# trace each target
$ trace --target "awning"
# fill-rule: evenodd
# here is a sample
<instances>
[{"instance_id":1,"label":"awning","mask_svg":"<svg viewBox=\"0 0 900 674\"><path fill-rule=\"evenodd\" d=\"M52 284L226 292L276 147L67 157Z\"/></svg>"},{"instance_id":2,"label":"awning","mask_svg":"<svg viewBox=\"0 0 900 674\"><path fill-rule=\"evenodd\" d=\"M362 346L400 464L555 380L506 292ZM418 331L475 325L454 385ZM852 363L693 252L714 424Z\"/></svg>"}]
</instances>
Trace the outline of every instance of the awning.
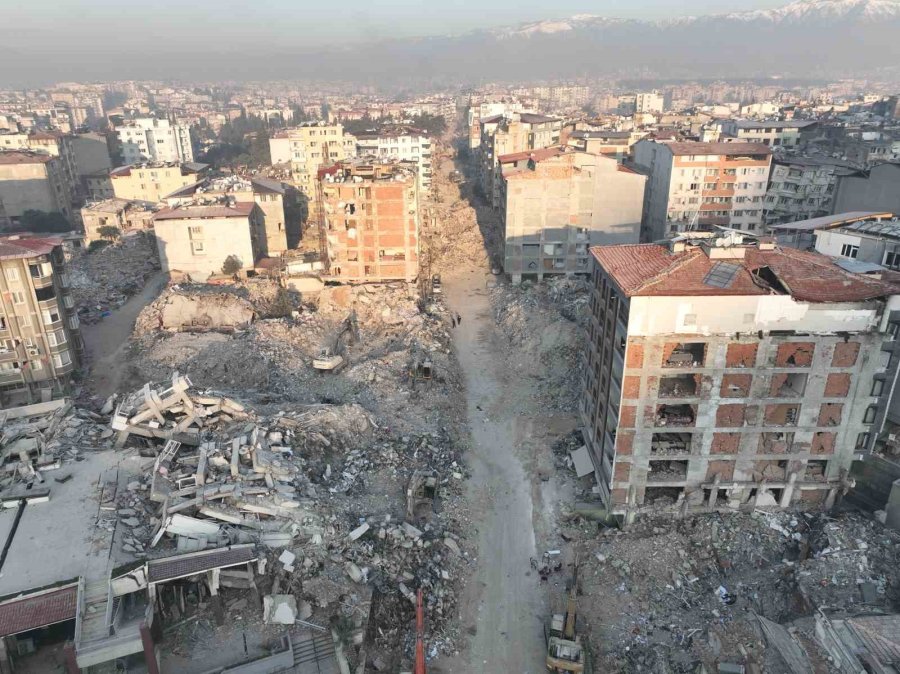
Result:
<instances>
[{"instance_id":1,"label":"awning","mask_svg":"<svg viewBox=\"0 0 900 674\"><path fill-rule=\"evenodd\" d=\"M0 638L47 626L68 620L74 620L76 616L78 585L74 584L63 588L8 600L0 604Z\"/></svg>"}]
</instances>

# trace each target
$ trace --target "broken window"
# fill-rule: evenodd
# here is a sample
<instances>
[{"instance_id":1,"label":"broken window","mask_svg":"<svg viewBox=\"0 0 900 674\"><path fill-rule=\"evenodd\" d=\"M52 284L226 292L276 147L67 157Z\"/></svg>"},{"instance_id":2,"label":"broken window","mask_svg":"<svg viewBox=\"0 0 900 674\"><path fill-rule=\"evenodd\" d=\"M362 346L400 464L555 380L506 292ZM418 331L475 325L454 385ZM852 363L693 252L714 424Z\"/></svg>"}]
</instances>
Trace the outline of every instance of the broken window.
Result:
<instances>
[{"instance_id":1,"label":"broken window","mask_svg":"<svg viewBox=\"0 0 900 674\"><path fill-rule=\"evenodd\" d=\"M786 342L779 345L776 356L775 367L808 367L811 365L814 352L814 344L811 342Z\"/></svg>"},{"instance_id":2,"label":"broken window","mask_svg":"<svg viewBox=\"0 0 900 674\"><path fill-rule=\"evenodd\" d=\"M765 432L760 435L759 453L764 454L781 454L790 452L794 441L794 432Z\"/></svg>"},{"instance_id":3,"label":"broken window","mask_svg":"<svg viewBox=\"0 0 900 674\"><path fill-rule=\"evenodd\" d=\"M658 426L691 426L695 423L696 413L695 406L689 405L658 405L656 419Z\"/></svg>"},{"instance_id":4,"label":"broken window","mask_svg":"<svg viewBox=\"0 0 900 674\"><path fill-rule=\"evenodd\" d=\"M877 413L877 406L869 406L866 410L863 419L863 423L869 424L874 423Z\"/></svg>"},{"instance_id":5,"label":"broken window","mask_svg":"<svg viewBox=\"0 0 900 674\"><path fill-rule=\"evenodd\" d=\"M805 479L812 481L826 481L828 460L808 460L805 473Z\"/></svg>"},{"instance_id":6,"label":"broken window","mask_svg":"<svg viewBox=\"0 0 900 674\"><path fill-rule=\"evenodd\" d=\"M804 393L807 380L807 375L803 373L777 373L772 376L770 391L770 395L776 397L800 397Z\"/></svg>"},{"instance_id":7,"label":"broken window","mask_svg":"<svg viewBox=\"0 0 900 674\"><path fill-rule=\"evenodd\" d=\"M705 359L706 347L706 343L700 342L698 343L682 343L666 344L663 351L663 367L699 367L703 365Z\"/></svg>"},{"instance_id":8,"label":"broken window","mask_svg":"<svg viewBox=\"0 0 900 674\"><path fill-rule=\"evenodd\" d=\"M777 405L767 405L765 415L765 425L772 426L796 426L799 417L800 409L800 404L779 404Z\"/></svg>"},{"instance_id":9,"label":"broken window","mask_svg":"<svg viewBox=\"0 0 900 674\"><path fill-rule=\"evenodd\" d=\"M665 376L660 378L659 389L659 397L670 397L679 398L696 396L699 389L699 375L694 375L682 374L684 375Z\"/></svg>"},{"instance_id":10,"label":"broken window","mask_svg":"<svg viewBox=\"0 0 900 674\"><path fill-rule=\"evenodd\" d=\"M647 482L662 482L666 481L677 482L686 480L688 463L686 460L651 460L649 463L649 471L647 477Z\"/></svg>"},{"instance_id":11,"label":"broken window","mask_svg":"<svg viewBox=\"0 0 900 674\"><path fill-rule=\"evenodd\" d=\"M675 505L684 492L684 488L678 487L646 487L644 495L644 504L660 507Z\"/></svg>"},{"instance_id":12,"label":"broken window","mask_svg":"<svg viewBox=\"0 0 900 674\"><path fill-rule=\"evenodd\" d=\"M651 453L657 455L664 455L669 456L690 454L693 434L687 433L653 433L651 439Z\"/></svg>"},{"instance_id":13,"label":"broken window","mask_svg":"<svg viewBox=\"0 0 900 674\"><path fill-rule=\"evenodd\" d=\"M787 478L788 460L764 460L755 462L754 471L756 480L760 480L764 479L772 481L781 481Z\"/></svg>"}]
</instances>

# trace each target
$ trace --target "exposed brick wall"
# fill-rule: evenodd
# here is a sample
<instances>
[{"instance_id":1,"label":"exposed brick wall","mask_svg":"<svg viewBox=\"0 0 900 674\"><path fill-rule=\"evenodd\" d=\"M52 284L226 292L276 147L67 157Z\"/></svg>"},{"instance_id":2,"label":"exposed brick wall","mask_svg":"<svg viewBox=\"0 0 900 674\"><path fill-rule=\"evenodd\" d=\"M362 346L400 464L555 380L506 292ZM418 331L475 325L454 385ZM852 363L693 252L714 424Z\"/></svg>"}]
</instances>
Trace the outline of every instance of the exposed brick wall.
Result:
<instances>
[{"instance_id":1,"label":"exposed brick wall","mask_svg":"<svg viewBox=\"0 0 900 674\"><path fill-rule=\"evenodd\" d=\"M821 405L817 426L836 426L840 425L842 412L843 404L839 403L825 403Z\"/></svg>"},{"instance_id":2,"label":"exposed brick wall","mask_svg":"<svg viewBox=\"0 0 900 674\"><path fill-rule=\"evenodd\" d=\"M726 367L740 367L751 368L755 365L758 348L757 343L735 343L728 344L726 356Z\"/></svg>"},{"instance_id":3,"label":"exposed brick wall","mask_svg":"<svg viewBox=\"0 0 900 674\"><path fill-rule=\"evenodd\" d=\"M716 411L716 427L740 427L744 425L744 414L745 406L741 404L725 404L719 406Z\"/></svg>"},{"instance_id":4,"label":"exposed brick wall","mask_svg":"<svg viewBox=\"0 0 900 674\"><path fill-rule=\"evenodd\" d=\"M638 376L625 376L623 379L622 394L624 399L637 399L640 395L640 386L641 378Z\"/></svg>"},{"instance_id":5,"label":"exposed brick wall","mask_svg":"<svg viewBox=\"0 0 900 674\"><path fill-rule=\"evenodd\" d=\"M779 345L776 356L775 365L778 367L808 367L812 362L815 346L813 342L786 342Z\"/></svg>"},{"instance_id":6,"label":"exposed brick wall","mask_svg":"<svg viewBox=\"0 0 900 674\"><path fill-rule=\"evenodd\" d=\"M856 363L857 358L860 350L860 342L843 342L835 345L832 361L832 367L853 367Z\"/></svg>"},{"instance_id":7,"label":"exposed brick wall","mask_svg":"<svg viewBox=\"0 0 900 674\"><path fill-rule=\"evenodd\" d=\"M749 396L750 388L752 381L752 375L746 374L727 373L723 375L720 393L722 397L745 397Z\"/></svg>"},{"instance_id":8,"label":"exposed brick wall","mask_svg":"<svg viewBox=\"0 0 900 674\"><path fill-rule=\"evenodd\" d=\"M733 478L735 462L727 460L714 460L707 463L707 480L710 481L714 479L716 474L720 475L720 479L724 481L732 480Z\"/></svg>"},{"instance_id":9,"label":"exposed brick wall","mask_svg":"<svg viewBox=\"0 0 900 674\"><path fill-rule=\"evenodd\" d=\"M643 367L644 348L643 344L638 344L630 341L627 346L626 357L626 367L635 369Z\"/></svg>"},{"instance_id":10,"label":"exposed brick wall","mask_svg":"<svg viewBox=\"0 0 900 674\"><path fill-rule=\"evenodd\" d=\"M631 455L633 451L634 432L618 431L616 435L616 450L619 455Z\"/></svg>"},{"instance_id":11,"label":"exposed brick wall","mask_svg":"<svg viewBox=\"0 0 900 674\"><path fill-rule=\"evenodd\" d=\"M619 482L626 482L630 479L631 464L622 462L615 462L614 469L613 480Z\"/></svg>"},{"instance_id":12,"label":"exposed brick wall","mask_svg":"<svg viewBox=\"0 0 900 674\"><path fill-rule=\"evenodd\" d=\"M850 391L851 375L848 373L833 373L828 375L826 382L824 393L825 397L846 397Z\"/></svg>"},{"instance_id":13,"label":"exposed brick wall","mask_svg":"<svg viewBox=\"0 0 900 674\"><path fill-rule=\"evenodd\" d=\"M833 454L834 452L837 433L823 432L817 432L813 434L810 450L810 453L819 455L824 454Z\"/></svg>"},{"instance_id":14,"label":"exposed brick wall","mask_svg":"<svg viewBox=\"0 0 900 674\"><path fill-rule=\"evenodd\" d=\"M710 452L713 454L737 454L739 450L741 438L741 434L733 433L714 433L712 439Z\"/></svg>"},{"instance_id":15,"label":"exposed brick wall","mask_svg":"<svg viewBox=\"0 0 900 674\"><path fill-rule=\"evenodd\" d=\"M765 424L768 426L781 426L788 425L788 421L791 409L796 410L793 416L793 421L791 425L796 425L799 414L799 406L794 404L789 404L781 404L767 405L765 412Z\"/></svg>"},{"instance_id":16,"label":"exposed brick wall","mask_svg":"<svg viewBox=\"0 0 900 674\"><path fill-rule=\"evenodd\" d=\"M627 501L627 496L628 490L624 488L618 488L611 490L610 498L613 504L618 505L624 505Z\"/></svg>"},{"instance_id":17,"label":"exposed brick wall","mask_svg":"<svg viewBox=\"0 0 900 674\"><path fill-rule=\"evenodd\" d=\"M637 408L634 406L622 406L619 417L618 427L623 428L634 428L636 419Z\"/></svg>"},{"instance_id":18,"label":"exposed brick wall","mask_svg":"<svg viewBox=\"0 0 900 674\"><path fill-rule=\"evenodd\" d=\"M781 434L781 439L777 439L777 434L773 432L761 434L758 449L758 454L783 454L787 452L791 445L791 437L786 433Z\"/></svg>"},{"instance_id":19,"label":"exposed brick wall","mask_svg":"<svg viewBox=\"0 0 900 674\"><path fill-rule=\"evenodd\" d=\"M763 460L755 462L753 469L754 476L754 480L758 481L763 479L776 480L781 480L786 478L785 467L779 466L779 460Z\"/></svg>"},{"instance_id":20,"label":"exposed brick wall","mask_svg":"<svg viewBox=\"0 0 900 674\"><path fill-rule=\"evenodd\" d=\"M800 490L799 495L795 492L795 498L807 504L815 504L822 503L825 499L827 495L826 491L822 489L807 490Z\"/></svg>"}]
</instances>

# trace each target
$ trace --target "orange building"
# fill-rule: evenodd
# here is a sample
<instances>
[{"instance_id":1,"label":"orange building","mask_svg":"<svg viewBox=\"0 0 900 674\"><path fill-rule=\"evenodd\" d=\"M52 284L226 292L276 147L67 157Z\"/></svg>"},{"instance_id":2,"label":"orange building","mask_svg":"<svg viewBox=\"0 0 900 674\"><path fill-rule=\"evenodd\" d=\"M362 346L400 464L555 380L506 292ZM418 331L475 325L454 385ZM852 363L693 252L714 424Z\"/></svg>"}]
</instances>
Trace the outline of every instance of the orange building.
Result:
<instances>
[{"instance_id":1,"label":"orange building","mask_svg":"<svg viewBox=\"0 0 900 674\"><path fill-rule=\"evenodd\" d=\"M414 165L403 163L379 163L347 161L319 171L319 187L324 215L325 238L327 242L328 271L333 280L352 282L414 281L418 274L418 230L419 222L417 176Z\"/></svg>"}]
</instances>

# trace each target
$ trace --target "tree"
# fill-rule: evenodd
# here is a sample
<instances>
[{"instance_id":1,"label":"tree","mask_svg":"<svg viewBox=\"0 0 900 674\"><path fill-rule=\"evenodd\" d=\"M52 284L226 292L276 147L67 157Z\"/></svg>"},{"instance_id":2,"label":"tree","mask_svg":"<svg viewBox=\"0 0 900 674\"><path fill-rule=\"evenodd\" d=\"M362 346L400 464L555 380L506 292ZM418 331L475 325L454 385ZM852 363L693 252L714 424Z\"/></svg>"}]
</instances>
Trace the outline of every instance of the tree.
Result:
<instances>
[{"instance_id":1,"label":"tree","mask_svg":"<svg viewBox=\"0 0 900 674\"><path fill-rule=\"evenodd\" d=\"M238 273L243 267L243 265L239 257L235 255L229 255L224 262L222 268L222 273L226 275L232 276Z\"/></svg>"},{"instance_id":2,"label":"tree","mask_svg":"<svg viewBox=\"0 0 900 674\"><path fill-rule=\"evenodd\" d=\"M104 239L111 241L118 240L121 236L121 230L117 227L109 225L105 225L98 228L97 233Z\"/></svg>"},{"instance_id":3,"label":"tree","mask_svg":"<svg viewBox=\"0 0 900 674\"><path fill-rule=\"evenodd\" d=\"M92 253L101 250L106 247L110 245L110 242L106 240L93 240L89 245L87 251L88 253Z\"/></svg>"},{"instance_id":4,"label":"tree","mask_svg":"<svg viewBox=\"0 0 900 674\"><path fill-rule=\"evenodd\" d=\"M63 214L59 212L48 212L30 209L23 212L20 222L24 229L40 232L66 232L71 230L72 226Z\"/></svg>"}]
</instances>

